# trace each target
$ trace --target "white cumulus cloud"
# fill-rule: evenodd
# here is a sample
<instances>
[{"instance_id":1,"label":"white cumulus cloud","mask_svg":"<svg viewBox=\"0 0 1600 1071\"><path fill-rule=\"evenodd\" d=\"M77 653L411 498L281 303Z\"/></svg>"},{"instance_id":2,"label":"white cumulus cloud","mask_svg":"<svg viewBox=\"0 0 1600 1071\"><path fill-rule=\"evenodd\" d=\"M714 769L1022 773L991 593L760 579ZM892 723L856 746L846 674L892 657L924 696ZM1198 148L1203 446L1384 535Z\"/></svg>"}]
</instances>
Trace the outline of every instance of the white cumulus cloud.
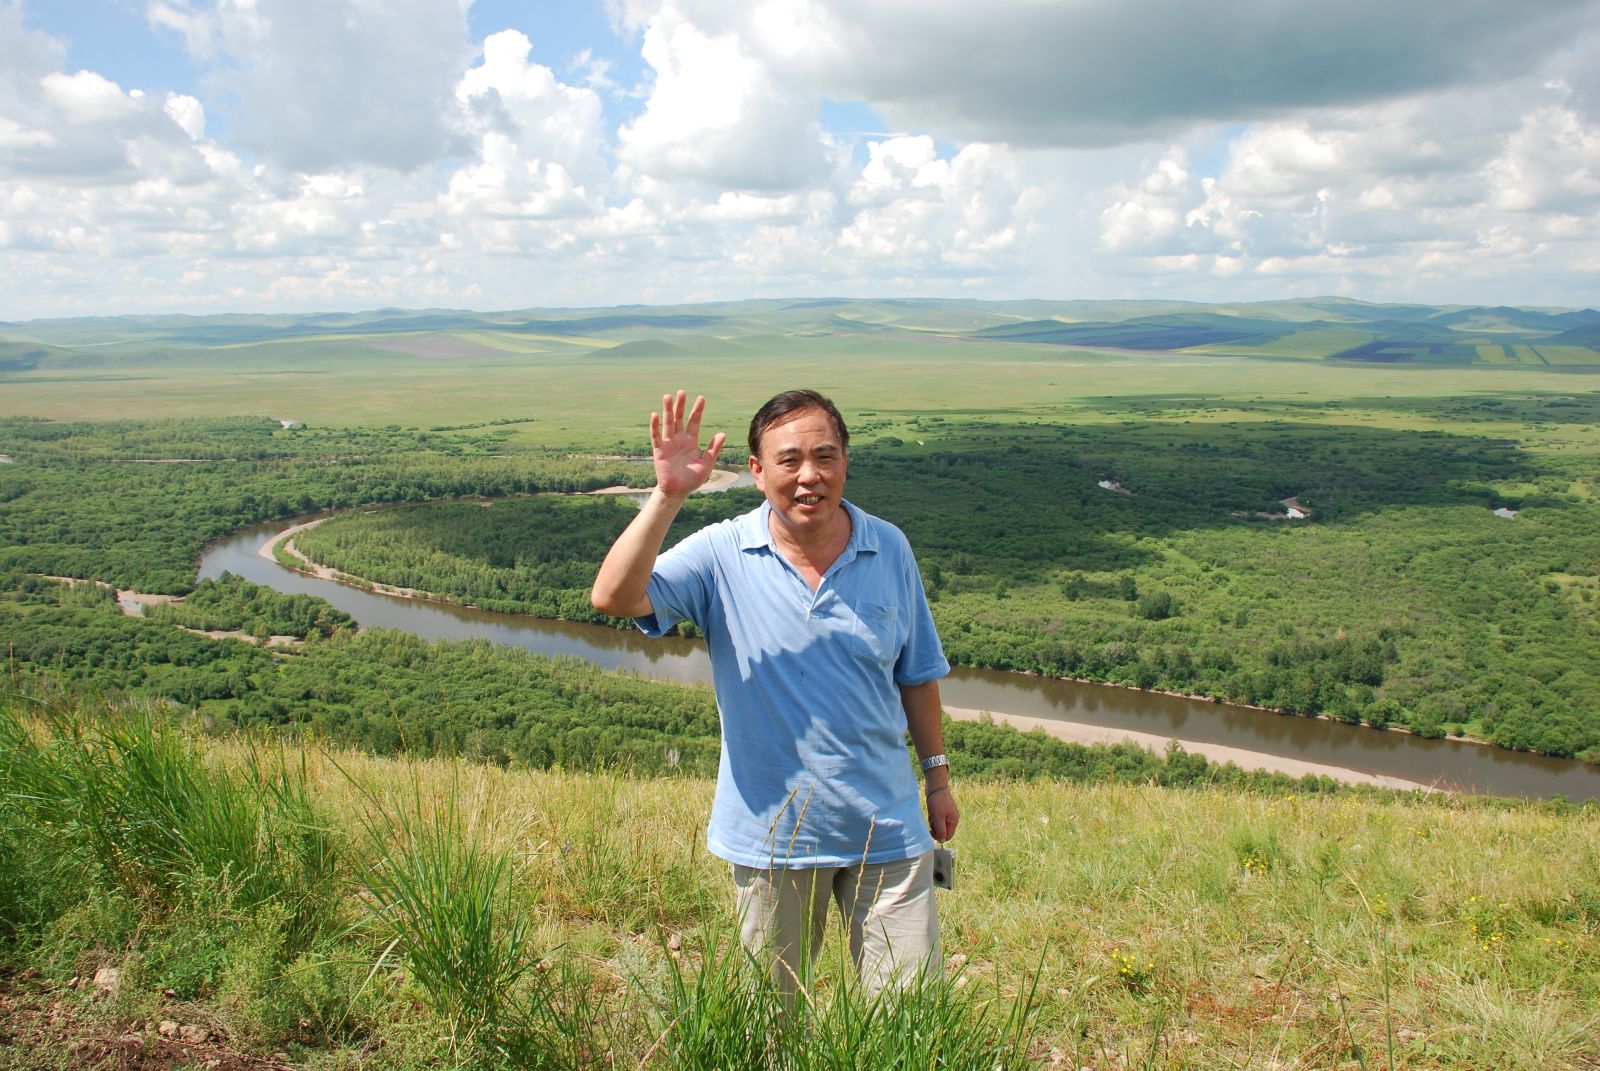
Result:
<instances>
[{"instance_id":1,"label":"white cumulus cloud","mask_svg":"<svg viewBox=\"0 0 1600 1071\"><path fill-rule=\"evenodd\" d=\"M132 117L139 111L142 94L137 89L127 94L115 83L94 72L80 71L70 75L54 71L40 80L44 98L58 109L67 122L75 124L109 123Z\"/></svg>"},{"instance_id":2,"label":"white cumulus cloud","mask_svg":"<svg viewBox=\"0 0 1600 1071\"><path fill-rule=\"evenodd\" d=\"M288 169L309 171L368 163L408 171L436 160L448 150L454 125L453 91L470 51L464 10L457 0L163 0L151 6L151 20L180 32L189 51L224 100L244 145Z\"/></svg>"},{"instance_id":3,"label":"white cumulus cloud","mask_svg":"<svg viewBox=\"0 0 1600 1071\"><path fill-rule=\"evenodd\" d=\"M128 183L150 176L151 168L189 169L195 161L189 136L164 106L138 88L126 89L95 71L64 71L65 48L58 41L25 25L20 6L0 3L0 153L0 176L18 182L75 185Z\"/></svg>"},{"instance_id":4,"label":"white cumulus cloud","mask_svg":"<svg viewBox=\"0 0 1600 1071\"><path fill-rule=\"evenodd\" d=\"M1526 79L1505 89L1445 92L1359 109L1333 109L1298 119L1255 123L1226 144L1225 164L1214 177L1192 175L1181 147L1174 147L1141 178L1114 186L1100 215L1102 249L1146 262L1147 269L1170 279L1201 278L1213 271L1217 254L1230 258L1230 269L1277 279L1302 279L1330 289L1340 280L1373 287L1435 285L1453 277L1471 284L1513 266L1574 276L1573 287L1600 246L1600 128L1585 121L1565 83Z\"/></svg>"},{"instance_id":5,"label":"white cumulus cloud","mask_svg":"<svg viewBox=\"0 0 1600 1071\"><path fill-rule=\"evenodd\" d=\"M820 96L777 83L763 59L752 54L745 40L735 33L707 31L669 4L649 15L643 33L642 55L655 74L642 114L618 132L618 157L639 171L655 178L688 180L718 189L781 191L811 186L829 174L835 154L816 117Z\"/></svg>"},{"instance_id":6,"label":"white cumulus cloud","mask_svg":"<svg viewBox=\"0 0 1600 1071\"><path fill-rule=\"evenodd\" d=\"M1037 146L1098 146L1173 134L1196 123L1263 117L1503 79L1548 56L1600 22L1597 0L1458 0L1452 4L1354 0L1332 5L1314 0L1218 0L1200 5L1189 0L1066 0L1054 4L1030 0L874 0L670 0L680 17L705 31L734 36L787 86L876 104L895 123L965 139ZM637 27L662 19L662 0L627 0L622 21Z\"/></svg>"},{"instance_id":7,"label":"white cumulus cloud","mask_svg":"<svg viewBox=\"0 0 1600 1071\"><path fill-rule=\"evenodd\" d=\"M902 136L869 144L870 160L849 192L849 202L857 208L855 219L838 236L841 248L856 258L858 268L874 262L899 273L963 273L989 265L1011 248L1031 225L1037 191L1026 186L1008 149L982 144L965 146L950 159L940 157L931 136Z\"/></svg>"},{"instance_id":8,"label":"white cumulus cloud","mask_svg":"<svg viewBox=\"0 0 1600 1071\"><path fill-rule=\"evenodd\" d=\"M601 150L606 138L601 102L593 89L563 84L549 68L530 61L532 42L518 30L492 34L484 44L482 62L468 70L457 84L456 97L470 118L467 122L476 139L475 157L452 174L440 205L453 216L480 216L492 219L584 216L600 208L611 177Z\"/></svg>"},{"instance_id":9,"label":"white cumulus cloud","mask_svg":"<svg viewBox=\"0 0 1600 1071\"><path fill-rule=\"evenodd\" d=\"M205 118L204 107L198 99L184 94L169 93L166 97L163 107L166 114L193 140L200 140L205 134Z\"/></svg>"}]
</instances>

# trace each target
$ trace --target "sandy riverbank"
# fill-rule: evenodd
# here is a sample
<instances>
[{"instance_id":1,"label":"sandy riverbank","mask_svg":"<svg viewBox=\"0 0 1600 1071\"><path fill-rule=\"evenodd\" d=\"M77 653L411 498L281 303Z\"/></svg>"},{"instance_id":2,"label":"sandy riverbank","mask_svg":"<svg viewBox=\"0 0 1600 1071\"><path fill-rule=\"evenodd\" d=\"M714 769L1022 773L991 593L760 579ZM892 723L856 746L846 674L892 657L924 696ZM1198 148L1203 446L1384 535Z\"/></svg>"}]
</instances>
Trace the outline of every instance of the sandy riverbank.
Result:
<instances>
[{"instance_id":1,"label":"sandy riverbank","mask_svg":"<svg viewBox=\"0 0 1600 1071\"><path fill-rule=\"evenodd\" d=\"M1352 784L1371 785L1394 789L1436 791L1433 787L1389 776L1368 774L1359 771L1222 745L1199 742L1161 735L1068 722L1062 720L946 706L945 711L952 719L972 721L990 718L996 723L1009 725L1023 731L1039 729L1056 738L1079 744L1133 743L1157 754L1164 754L1169 744L1175 741L1186 751L1219 763L1232 762L1244 769L1272 771L1296 777L1310 773Z\"/></svg>"},{"instance_id":2,"label":"sandy riverbank","mask_svg":"<svg viewBox=\"0 0 1600 1071\"><path fill-rule=\"evenodd\" d=\"M314 527L329 519L329 515L294 525L280 532L259 548L258 554L267 560L278 562L276 550L281 544L287 554L300 564L296 568L300 571L324 580L341 581L342 575L332 568L318 564L299 551L293 544L293 539L296 534ZM403 589L391 589L396 594ZM380 585L373 586L389 590Z\"/></svg>"},{"instance_id":3,"label":"sandy riverbank","mask_svg":"<svg viewBox=\"0 0 1600 1071\"><path fill-rule=\"evenodd\" d=\"M714 492L723 490L735 484L741 476L740 472L716 468L697 493ZM615 495L648 494L652 488L648 487L629 487L622 484L584 493L598 495Z\"/></svg>"},{"instance_id":4,"label":"sandy riverbank","mask_svg":"<svg viewBox=\"0 0 1600 1071\"><path fill-rule=\"evenodd\" d=\"M81 584L91 584L103 589L114 590L119 605L125 615L142 616L145 606L182 601L182 596L143 593L127 589L116 589L108 582L47 574L40 574L45 579L61 583L71 587Z\"/></svg>"},{"instance_id":5,"label":"sandy riverbank","mask_svg":"<svg viewBox=\"0 0 1600 1071\"><path fill-rule=\"evenodd\" d=\"M118 602L125 614L141 616L146 606L183 601L181 596L145 593L122 589L118 589L116 593Z\"/></svg>"}]
</instances>

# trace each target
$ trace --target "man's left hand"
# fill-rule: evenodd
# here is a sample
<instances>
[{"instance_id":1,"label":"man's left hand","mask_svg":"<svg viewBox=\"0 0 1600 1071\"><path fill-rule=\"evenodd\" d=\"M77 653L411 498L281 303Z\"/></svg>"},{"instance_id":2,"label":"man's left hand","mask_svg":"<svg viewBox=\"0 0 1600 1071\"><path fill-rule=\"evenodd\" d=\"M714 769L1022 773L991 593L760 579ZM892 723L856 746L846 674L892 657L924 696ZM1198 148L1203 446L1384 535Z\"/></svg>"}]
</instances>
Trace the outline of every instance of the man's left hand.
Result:
<instances>
[{"instance_id":1,"label":"man's left hand","mask_svg":"<svg viewBox=\"0 0 1600 1071\"><path fill-rule=\"evenodd\" d=\"M947 786L930 791L925 797L930 831L935 839L941 843L954 837L959 819L959 811L952 790Z\"/></svg>"}]
</instances>

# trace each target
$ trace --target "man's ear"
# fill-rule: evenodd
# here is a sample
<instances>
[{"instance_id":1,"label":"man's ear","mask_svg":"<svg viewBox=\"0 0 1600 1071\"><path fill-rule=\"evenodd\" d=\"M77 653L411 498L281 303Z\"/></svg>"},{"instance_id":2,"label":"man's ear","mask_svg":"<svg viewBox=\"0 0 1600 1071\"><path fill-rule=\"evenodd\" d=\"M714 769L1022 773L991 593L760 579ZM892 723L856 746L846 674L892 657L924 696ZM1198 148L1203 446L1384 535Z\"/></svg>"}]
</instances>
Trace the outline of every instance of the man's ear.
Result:
<instances>
[{"instance_id":1,"label":"man's ear","mask_svg":"<svg viewBox=\"0 0 1600 1071\"><path fill-rule=\"evenodd\" d=\"M763 469L758 456L753 454L749 456L747 464L748 468L756 482L758 488L764 490L762 486L763 476Z\"/></svg>"}]
</instances>

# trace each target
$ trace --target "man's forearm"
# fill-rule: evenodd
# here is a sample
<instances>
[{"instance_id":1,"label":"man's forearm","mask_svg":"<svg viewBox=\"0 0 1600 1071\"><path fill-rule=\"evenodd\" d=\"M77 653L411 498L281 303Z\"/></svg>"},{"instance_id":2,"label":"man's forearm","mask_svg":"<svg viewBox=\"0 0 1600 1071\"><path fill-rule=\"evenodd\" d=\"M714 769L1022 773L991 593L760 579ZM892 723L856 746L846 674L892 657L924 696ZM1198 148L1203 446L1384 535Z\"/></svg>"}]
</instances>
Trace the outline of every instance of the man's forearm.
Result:
<instances>
[{"instance_id":1,"label":"man's forearm","mask_svg":"<svg viewBox=\"0 0 1600 1071\"><path fill-rule=\"evenodd\" d=\"M656 489L640 508L639 512L611 547L599 570L591 592L591 603L600 612L622 617L638 617L653 611L647 593L650 577L666 534L682 505L683 498L670 498Z\"/></svg>"},{"instance_id":2,"label":"man's forearm","mask_svg":"<svg viewBox=\"0 0 1600 1071\"><path fill-rule=\"evenodd\" d=\"M938 680L916 685L900 685L900 692L913 745L920 759L944 753L942 729L942 704ZM936 767L926 773L926 789L930 791L949 785L949 767Z\"/></svg>"},{"instance_id":3,"label":"man's forearm","mask_svg":"<svg viewBox=\"0 0 1600 1071\"><path fill-rule=\"evenodd\" d=\"M944 753L942 727L942 704L937 680L918 685L900 687L908 728L920 759ZM925 802L930 832L937 841L943 842L954 836L960 819L960 812L951 790L949 767L941 764L925 773Z\"/></svg>"}]
</instances>

